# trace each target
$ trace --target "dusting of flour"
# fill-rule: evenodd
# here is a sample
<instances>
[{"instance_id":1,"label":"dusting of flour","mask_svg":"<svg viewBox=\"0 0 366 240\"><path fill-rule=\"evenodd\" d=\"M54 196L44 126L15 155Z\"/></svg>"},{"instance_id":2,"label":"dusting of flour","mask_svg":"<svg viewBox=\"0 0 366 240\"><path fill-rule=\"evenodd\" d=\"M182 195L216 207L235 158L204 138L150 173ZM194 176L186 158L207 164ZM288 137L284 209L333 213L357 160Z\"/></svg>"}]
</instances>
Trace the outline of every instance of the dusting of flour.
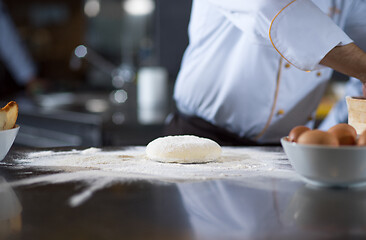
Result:
<instances>
[{"instance_id":1,"label":"dusting of flour","mask_svg":"<svg viewBox=\"0 0 366 240\"><path fill-rule=\"evenodd\" d=\"M121 150L106 151L96 148L91 148L81 151L77 150L65 151L41 151L28 153L26 157L15 160L18 165L33 167L38 169L53 170L62 170L58 173L28 178L11 183L14 187L34 184L57 183L61 183L75 181L83 182L86 186L82 192L71 197L69 201L70 206L74 207L78 206L88 199L96 191L116 182L136 180L152 180L168 182L201 181L228 178L243 179L251 177L271 177L291 179L297 179L297 176L291 168L284 153L283 152L265 151L254 148L243 148L223 147L221 157L215 161L207 163L197 164L189 164L167 163L152 161L147 158L145 152L146 147L132 147Z\"/></svg>"}]
</instances>

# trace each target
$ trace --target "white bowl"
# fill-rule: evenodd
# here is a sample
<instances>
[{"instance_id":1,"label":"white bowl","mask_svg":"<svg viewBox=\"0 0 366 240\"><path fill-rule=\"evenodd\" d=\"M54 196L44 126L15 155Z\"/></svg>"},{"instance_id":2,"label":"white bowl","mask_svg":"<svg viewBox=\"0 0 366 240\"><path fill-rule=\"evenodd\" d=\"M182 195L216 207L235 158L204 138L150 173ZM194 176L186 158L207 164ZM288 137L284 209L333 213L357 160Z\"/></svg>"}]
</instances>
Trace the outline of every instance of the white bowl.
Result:
<instances>
[{"instance_id":1,"label":"white bowl","mask_svg":"<svg viewBox=\"0 0 366 240\"><path fill-rule=\"evenodd\" d=\"M16 137L20 127L17 124L16 127L8 130L0 130L0 161L2 161L4 159L12 145Z\"/></svg>"},{"instance_id":2,"label":"white bowl","mask_svg":"<svg viewBox=\"0 0 366 240\"><path fill-rule=\"evenodd\" d=\"M300 175L301 175L306 182L320 186L354 187L366 186L366 147L352 146L344 146L336 147L313 145L309 145L299 144L287 141L287 137L281 138L281 143L288 158L295 171Z\"/></svg>"}]
</instances>

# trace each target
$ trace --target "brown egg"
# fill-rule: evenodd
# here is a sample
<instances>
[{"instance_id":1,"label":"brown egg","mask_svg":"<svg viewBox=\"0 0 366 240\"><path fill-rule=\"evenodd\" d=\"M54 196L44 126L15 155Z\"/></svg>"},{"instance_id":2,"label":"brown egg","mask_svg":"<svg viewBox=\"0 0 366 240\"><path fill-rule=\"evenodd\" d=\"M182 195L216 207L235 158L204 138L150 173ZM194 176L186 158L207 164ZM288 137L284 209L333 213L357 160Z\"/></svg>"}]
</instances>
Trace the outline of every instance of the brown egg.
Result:
<instances>
[{"instance_id":1,"label":"brown egg","mask_svg":"<svg viewBox=\"0 0 366 240\"><path fill-rule=\"evenodd\" d=\"M289 141L293 142L297 142L298 139L301 134L305 132L310 130L311 129L305 126L297 126L293 128L290 132L288 138Z\"/></svg>"},{"instance_id":2,"label":"brown egg","mask_svg":"<svg viewBox=\"0 0 366 240\"><path fill-rule=\"evenodd\" d=\"M300 144L305 144L322 145L335 146L339 146L338 140L335 136L335 135L328 132L317 130L309 130L311 131L307 131L300 135L300 136L297 142Z\"/></svg>"},{"instance_id":3,"label":"brown egg","mask_svg":"<svg viewBox=\"0 0 366 240\"><path fill-rule=\"evenodd\" d=\"M366 146L366 130L364 130L359 137L357 143L358 146Z\"/></svg>"},{"instance_id":4,"label":"brown egg","mask_svg":"<svg viewBox=\"0 0 366 240\"><path fill-rule=\"evenodd\" d=\"M329 129L328 132L334 134L338 140L339 144L342 145L354 145L356 144L357 134L356 130L350 125L345 123L341 123L334 126Z\"/></svg>"}]
</instances>

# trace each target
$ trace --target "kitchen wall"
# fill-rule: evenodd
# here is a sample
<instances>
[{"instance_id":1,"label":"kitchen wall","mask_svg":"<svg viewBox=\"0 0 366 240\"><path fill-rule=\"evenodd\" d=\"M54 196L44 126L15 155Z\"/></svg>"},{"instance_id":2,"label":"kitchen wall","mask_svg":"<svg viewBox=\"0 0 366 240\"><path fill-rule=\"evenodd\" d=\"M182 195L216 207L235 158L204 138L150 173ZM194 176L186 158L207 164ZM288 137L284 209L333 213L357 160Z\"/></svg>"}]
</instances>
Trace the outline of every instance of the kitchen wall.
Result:
<instances>
[{"instance_id":1,"label":"kitchen wall","mask_svg":"<svg viewBox=\"0 0 366 240\"><path fill-rule=\"evenodd\" d=\"M23 145L33 145L39 147L72 146L139 145L145 144L150 140L163 134L164 119L168 113L174 111L174 104L171 97L174 82L184 50L188 43L187 30L191 4L191 0L3 0L22 40L37 66L39 77L48 82L47 88L31 96L14 83L14 79L0 61L0 80L5 83L2 88L7 94L0 94L0 101L17 100L21 108L19 120L24 126L18 137L18 144ZM155 79L159 76L164 79L156 87L167 88L163 99L165 103L157 107L163 109L164 118L160 117L158 121L149 113L150 121L141 121L140 117L138 87L140 72L150 66L145 76ZM159 89L151 89L149 101L154 101L154 91Z\"/></svg>"},{"instance_id":2,"label":"kitchen wall","mask_svg":"<svg viewBox=\"0 0 366 240\"><path fill-rule=\"evenodd\" d=\"M80 69L70 69L70 58L76 46L84 44L94 50L105 59L116 65L126 62L137 68L143 65L161 65L167 68L173 81L178 71L181 57L188 42L187 33L187 27L191 4L191 0L150 0L153 4L152 12L144 15L134 15L125 10L126 2L134 2L134 0L4 0L21 36L37 65L41 76L61 85L56 87L77 87L74 83L82 80L99 85L106 85L108 76L104 76L97 71L89 64L84 63Z\"/></svg>"},{"instance_id":3,"label":"kitchen wall","mask_svg":"<svg viewBox=\"0 0 366 240\"><path fill-rule=\"evenodd\" d=\"M69 67L69 60L72 52L75 47L84 41L88 21L82 13L83 5L82 1L64 0L40 0L36 1L32 0L17 0L13 1L5 0L8 11L13 20L20 35L36 64L41 77L49 79L56 87L63 87L76 84L75 82L83 80L83 72L72 71Z\"/></svg>"}]
</instances>

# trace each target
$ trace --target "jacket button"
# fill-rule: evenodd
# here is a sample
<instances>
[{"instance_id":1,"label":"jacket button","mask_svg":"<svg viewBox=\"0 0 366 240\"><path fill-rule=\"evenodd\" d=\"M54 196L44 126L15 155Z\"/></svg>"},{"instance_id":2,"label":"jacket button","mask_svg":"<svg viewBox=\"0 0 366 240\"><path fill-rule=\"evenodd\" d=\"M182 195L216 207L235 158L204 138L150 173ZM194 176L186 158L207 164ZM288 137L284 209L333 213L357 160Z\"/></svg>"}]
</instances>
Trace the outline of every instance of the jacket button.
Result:
<instances>
[{"instance_id":1,"label":"jacket button","mask_svg":"<svg viewBox=\"0 0 366 240\"><path fill-rule=\"evenodd\" d=\"M285 68L290 68L291 65L288 63L286 63L285 66Z\"/></svg>"},{"instance_id":2,"label":"jacket button","mask_svg":"<svg viewBox=\"0 0 366 240\"><path fill-rule=\"evenodd\" d=\"M321 72L317 72L316 74L319 78L322 74Z\"/></svg>"},{"instance_id":3,"label":"jacket button","mask_svg":"<svg viewBox=\"0 0 366 240\"><path fill-rule=\"evenodd\" d=\"M282 115L286 112L282 109L281 109L277 111L277 115L280 116L278 115Z\"/></svg>"}]
</instances>

